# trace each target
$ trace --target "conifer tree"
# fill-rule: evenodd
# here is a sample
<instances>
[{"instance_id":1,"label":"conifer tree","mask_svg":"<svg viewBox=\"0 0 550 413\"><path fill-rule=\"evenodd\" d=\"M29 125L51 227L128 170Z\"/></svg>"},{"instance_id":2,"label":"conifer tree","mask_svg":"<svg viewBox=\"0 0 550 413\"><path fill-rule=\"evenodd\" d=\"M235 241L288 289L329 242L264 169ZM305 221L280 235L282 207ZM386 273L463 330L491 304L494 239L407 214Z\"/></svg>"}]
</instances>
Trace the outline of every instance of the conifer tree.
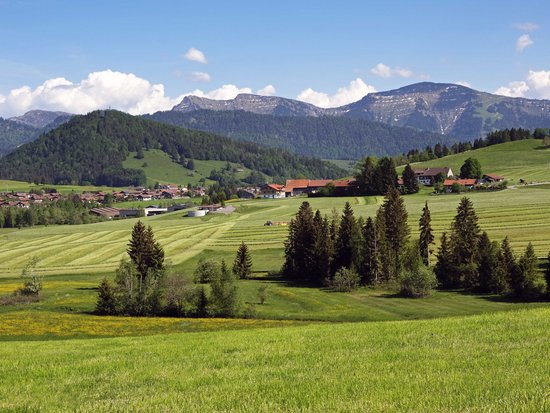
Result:
<instances>
[{"instance_id":1,"label":"conifer tree","mask_svg":"<svg viewBox=\"0 0 550 413\"><path fill-rule=\"evenodd\" d=\"M238 303L237 288L234 277L229 270L224 260L222 260L220 273L211 281L211 289L210 302L213 314L216 316L229 317L236 316L238 309Z\"/></svg>"},{"instance_id":2,"label":"conifer tree","mask_svg":"<svg viewBox=\"0 0 550 413\"><path fill-rule=\"evenodd\" d=\"M440 242L440 246L437 255L437 261L434 269L439 285L443 288L450 288L455 287L452 275L454 271L454 268L452 260L452 252L448 237L445 231L441 236Z\"/></svg>"},{"instance_id":3,"label":"conifer tree","mask_svg":"<svg viewBox=\"0 0 550 413\"><path fill-rule=\"evenodd\" d=\"M314 254L315 232L313 221L313 212L309 203L305 200L300 207L296 217L292 219L289 225L289 234L285 244L285 261L282 271L284 275L296 278L311 278L310 273L314 263Z\"/></svg>"},{"instance_id":4,"label":"conifer tree","mask_svg":"<svg viewBox=\"0 0 550 413\"><path fill-rule=\"evenodd\" d=\"M392 261L390 255L389 248L386 236L386 221L384 209L383 204L377 211L375 219L375 224L378 236L379 236L378 249L380 261L380 281L389 281L391 270L391 265Z\"/></svg>"},{"instance_id":5,"label":"conifer tree","mask_svg":"<svg viewBox=\"0 0 550 413\"><path fill-rule=\"evenodd\" d=\"M140 279L140 292L145 286L149 275L157 276L164 268L164 252L159 243L155 241L153 231L150 226L146 228L142 222L138 221L133 228L132 233L127 252L136 268Z\"/></svg>"},{"instance_id":6,"label":"conifer tree","mask_svg":"<svg viewBox=\"0 0 550 413\"><path fill-rule=\"evenodd\" d=\"M491 288L494 283L494 279L497 278L497 272L499 267L498 256L498 243L496 246L491 242L487 233L483 232L479 238L477 259L478 265L477 278L474 280L470 280L470 284L465 287L486 293L491 292Z\"/></svg>"},{"instance_id":7,"label":"conifer tree","mask_svg":"<svg viewBox=\"0 0 550 413\"><path fill-rule=\"evenodd\" d=\"M208 311L209 301L204 286L200 286L197 293L197 297L196 314L197 317L205 317L208 315Z\"/></svg>"},{"instance_id":8,"label":"conifer tree","mask_svg":"<svg viewBox=\"0 0 550 413\"><path fill-rule=\"evenodd\" d=\"M373 284L378 283L381 277L380 246L380 237L377 226L371 217L368 217L365 225L363 229L364 246L363 251L363 263L361 271L362 279L362 284Z\"/></svg>"},{"instance_id":9,"label":"conifer tree","mask_svg":"<svg viewBox=\"0 0 550 413\"><path fill-rule=\"evenodd\" d=\"M390 262L389 269L390 271L389 278L395 280L399 279L402 266L402 253L408 239L410 232L407 222L408 214L405 207L404 202L398 190L394 188L390 188L386 194L383 206L385 221L386 240L388 248Z\"/></svg>"},{"instance_id":10,"label":"conifer tree","mask_svg":"<svg viewBox=\"0 0 550 413\"><path fill-rule=\"evenodd\" d=\"M533 246L530 241L523 254L519 259L516 273L512 280L511 287L513 293L516 297L523 298L532 298L536 293L537 262L537 258L535 254Z\"/></svg>"},{"instance_id":11,"label":"conifer tree","mask_svg":"<svg viewBox=\"0 0 550 413\"><path fill-rule=\"evenodd\" d=\"M397 174L394 160L388 157L384 157L379 160L374 176L374 184L375 194L385 194L389 188L395 189L397 182Z\"/></svg>"},{"instance_id":12,"label":"conifer tree","mask_svg":"<svg viewBox=\"0 0 550 413\"><path fill-rule=\"evenodd\" d=\"M472 203L469 198L463 197L460 202L452 226L452 230L450 240L452 251L454 270L452 275L454 287L458 287L463 286L464 280L468 280L467 283L472 284L477 277L476 258L478 241L480 232L477 221L477 217Z\"/></svg>"},{"instance_id":13,"label":"conifer tree","mask_svg":"<svg viewBox=\"0 0 550 413\"><path fill-rule=\"evenodd\" d=\"M359 167L359 171L356 176L359 193L363 195L372 195L376 193L376 189L374 187L374 183L376 167L376 162L373 157L368 156L361 162Z\"/></svg>"},{"instance_id":14,"label":"conifer tree","mask_svg":"<svg viewBox=\"0 0 550 413\"><path fill-rule=\"evenodd\" d=\"M352 268L354 261L356 244L354 246L354 236L356 232L356 228L357 224L350 203L346 202L340 224L335 247L334 266L337 270L344 267L350 269Z\"/></svg>"},{"instance_id":15,"label":"conifer tree","mask_svg":"<svg viewBox=\"0 0 550 413\"><path fill-rule=\"evenodd\" d=\"M96 313L102 315L113 315L117 314L116 301L115 292L110 282L105 277L100 284L98 290L98 298L96 304Z\"/></svg>"},{"instance_id":16,"label":"conifer tree","mask_svg":"<svg viewBox=\"0 0 550 413\"><path fill-rule=\"evenodd\" d=\"M419 192L419 186L418 181L414 172L410 164L407 164L404 169L402 174L403 184L405 189L405 193L409 194L413 194Z\"/></svg>"},{"instance_id":17,"label":"conifer tree","mask_svg":"<svg viewBox=\"0 0 550 413\"><path fill-rule=\"evenodd\" d=\"M504 272L507 289L510 288L512 282L515 276L517 269L517 262L513 251L511 247L509 242L509 238L506 236L501 244L501 253L499 256Z\"/></svg>"},{"instance_id":18,"label":"conifer tree","mask_svg":"<svg viewBox=\"0 0 550 413\"><path fill-rule=\"evenodd\" d=\"M236 277L241 279L245 279L250 277L252 273L252 260L247 246L243 240L238 249L232 269L233 273Z\"/></svg>"},{"instance_id":19,"label":"conifer tree","mask_svg":"<svg viewBox=\"0 0 550 413\"><path fill-rule=\"evenodd\" d=\"M433 232L431 226L431 216L429 211L427 200L423 209L421 217L419 221L420 234L419 239L419 250L422 260L426 266L430 266L429 256L430 258L430 245L433 244L434 238Z\"/></svg>"},{"instance_id":20,"label":"conifer tree","mask_svg":"<svg viewBox=\"0 0 550 413\"><path fill-rule=\"evenodd\" d=\"M314 217L315 238L314 249L314 259L313 257L314 266L312 270L313 276L318 283L326 283L329 281L331 273L331 265L333 253L333 248L330 230L330 226L327 218L322 218L320 211L317 210Z\"/></svg>"}]
</instances>

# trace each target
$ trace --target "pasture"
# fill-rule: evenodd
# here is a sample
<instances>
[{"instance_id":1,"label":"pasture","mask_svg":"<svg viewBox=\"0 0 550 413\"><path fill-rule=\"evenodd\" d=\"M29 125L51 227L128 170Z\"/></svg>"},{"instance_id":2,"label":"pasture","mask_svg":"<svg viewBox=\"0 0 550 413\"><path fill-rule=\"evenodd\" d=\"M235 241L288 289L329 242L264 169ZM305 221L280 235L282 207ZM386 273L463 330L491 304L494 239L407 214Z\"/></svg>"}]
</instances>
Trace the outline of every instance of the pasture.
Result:
<instances>
[{"instance_id":1,"label":"pasture","mask_svg":"<svg viewBox=\"0 0 550 413\"><path fill-rule=\"evenodd\" d=\"M59 412L66 411L92 412L179 411L185 412L228 411L251 412L403 412L541 412L550 410L550 363L547 355L550 350L550 308L471 316L396 322L319 324L280 328L169 334L151 336L55 341L23 342L0 346L0 410L8 412L23 411Z\"/></svg>"},{"instance_id":2,"label":"pasture","mask_svg":"<svg viewBox=\"0 0 550 413\"><path fill-rule=\"evenodd\" d=\"M510 184L517 184L521 178L527 182L546 182L550 181L550 148L542 146L542 140L532 139L526 140L518 141L495 145L446 157L425 162L411 164L414 168L419 167L438 167L449 166L457 176L460 172L460 168L466 159L470 157L477 158L480 162L484 173L494 173L505 177Z\"/></svg>"}]
</instances>

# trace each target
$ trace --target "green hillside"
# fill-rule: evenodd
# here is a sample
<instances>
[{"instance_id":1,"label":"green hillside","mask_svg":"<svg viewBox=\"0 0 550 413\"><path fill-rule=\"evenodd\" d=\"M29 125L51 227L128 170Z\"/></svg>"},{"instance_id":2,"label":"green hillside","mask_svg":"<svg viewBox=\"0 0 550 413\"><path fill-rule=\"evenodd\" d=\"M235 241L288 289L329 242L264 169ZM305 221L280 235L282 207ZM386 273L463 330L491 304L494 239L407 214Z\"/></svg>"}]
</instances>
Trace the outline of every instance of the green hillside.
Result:
<instances>
[{"instance_id":1,"label":"green hillside","mask_svg":"<svg viewBox=\"0 0 550 413\"><path fill-rule=\"evenodd\" d=\"M416 167L431 167L450 166L455 174L459 174L461 166L468 157L477 158L480 162L484 173L495 173L504 176L509 183L516 184L521 179L527 182L546 182L550 181L550 148L546 148L542 146L542 141L535 139L517 141L500 144L437 159L426 162L416 163L411 166Z\"/></svg>"},{"instance_id":2,"label":"green hillside","mask_svg":"<svg viewBox=\"0 0 550 413\"><path fill-rule=\"evenodd\" d=\"M152 185L157 182L166 184L183 185L190 183L194 185L210 185L215 182L207 178L213 169L218 170L226 166L227 161L203 160L198 160L194 161L194 170L189 170L169 157L165 152L155 149L143 152L144 159L136 159L136 152L131 152L127 158L123 163L124 168L139 169L143 170L147 178L147 184ZM236 163L230 163L231 166L243 170L234 174L236 179L243 179L250 175L251 170Z\"/></svg>"},{"instance_id":3,"label":"green hillside","mask_svg":"<svg viewBox=\"0 0 550 413\"><path fill-rule=\"evenodd\" d=\"M73 117L70 121L43 135L36 141L24 145L0 160L0 178L55 184L88 184L117 186L140 185L147 181L143 170L123 168L123 163L131 152L136 152L141 149L158 149L165 153L173 160L183 165L189 160L213 160L237 163L247 168L281 179L304 175L311 178L335 178L343 176L345 172L333 164L317 159L298 156L281 149L265 148L249 142L240 142L208 133L180 128L111 110L92 112L86 115Z\"/></svg>"},{"instance_id":4,"label":"green hillside","mask_svg":"<svg viewBox=\"0 0 550 413\"><path fill-rule=\"evenodd\" d=\"M0 348L0 411L82 412L153 411L209 412L214 411L265 412L468 412L541 412L550 409L549 387L550 308L476 316L420 321L319 325L240 331L226 331L124 338L4 343Z\"/></svg>"}]
</instances>

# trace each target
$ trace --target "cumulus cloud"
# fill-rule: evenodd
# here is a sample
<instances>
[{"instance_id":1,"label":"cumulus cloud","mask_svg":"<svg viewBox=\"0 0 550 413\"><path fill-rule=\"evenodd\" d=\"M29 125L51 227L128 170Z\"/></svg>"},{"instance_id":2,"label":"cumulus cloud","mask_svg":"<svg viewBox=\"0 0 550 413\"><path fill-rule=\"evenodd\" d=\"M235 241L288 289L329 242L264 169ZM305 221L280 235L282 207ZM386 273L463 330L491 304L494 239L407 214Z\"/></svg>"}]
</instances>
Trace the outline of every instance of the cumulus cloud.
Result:
<instances>
[{"instance_id":1,"label":"cumulus cloud","mask_svg":"<svg viewBox=\"0 0 550 413\"><path fill-rule=\"evenodd\" d=\"M529 32L537 30L540 26L538 24L531 22L525 22L521 23L518 23L514 24L514 27L520 30Z\"/></svg>"},{"instance_id":2,"label":"cumulus cloud","mask_svg":"<svg viewBox=\"0 0 550 413\"><path fill-rule=\"evenodd\" d=\"M207 73L205 72L195 71L197 72L192 72L190 76L192 80L202 82L208 82L211 80L211 76Z\"/></svg>"},{"instance_id":3,"label":"cumulus cloud","mask_svg":"<svg viewBox=\"0 0 550 413\"><path fill-rule=\"evenodd\" d=\"M268 96L272 96L276 94L276 90L274 86L270 84L260 89L256 92L259 95Z\"/></svg>"},{"instance_id":4,"label":"cumulus cloud","mask_svg":"<svg viewBox=\"0 0 550 413\"><path fill-rule=\"evenodd\" d=\"M205 97L210 99L221 100L225 100L234 99L238 94L245 93L252 93L252 89L247 87L241 88L235 85L231 84L226 84L218 88L207 92L197 89L184 95L185 96L191 95L201 97Z\"/></svg>"},{"instance_id":5,"label":"cumulus cloud","mask_svg":"<svg viewBox=\"0 0 550 413\"><path fill-rule=\"evenodd\" d=\"M520 52L521 52L526 48L530 46L534 43L530 36L527 34L526 34L519 36L516 42L516 50Z\"/></svg>"},{"instance_id":6,"label":"cumulus cloud","mask_svg":"<svg viewBox=\"0 0 550 413\"><path fill-rule=\"evenodd\" d=\"M524 81L515 81L511 82L506 86L502 86L495 91L496 94L513 97L524 97L535 98L550 99L550 70L546 71L545 70L537 71L530 70Z\"/></svg>"},{"instance_id":7,"label":"cumulus cloud","mask_svg":"<svg viewBox=\"0 0 550 413\"><path fill-rule=\"evenodd\" d=\"M338 89L335 94L331 95L308 88L300 92L296 99L324 108L341 106L359 100L369 93L376 92L376 89L372 86L365 83L361 78L357 78L349 83L349 85Z\"/></svg>"},{"instance_id":8,"label":"cumulus cloud","mask_svg":"<svg viewBox=\"0 0 550 413\"><path fill-rule=\"evenodd\" d=\"M393 77L395 76L407 78L411 77L414 73L410 70L405 68L398 67L392 68L389 66L382 63L379 63L371 69L370 73L376 76L387 78Z\"/></svg>"},{"instance_id":9,"label":"cumulus cloud","mask_svg":"<svg viewBox=\"0 0 550 413\"><path fill-rule=\"evenodd\" d=\"M33 89L29 86L25 86L12 90L5 96L0 95L0 113L4 116L19 115L33 109L57 110L75 113L86 113L93 110L110 107L133 114L140 114L169 109L180 101L182 96L173 99L165 95L164 86L160 84L152 84L148 81L131 73L125 73L109 70L90 73L87 78L75 83L61 77L47 80L41 85Z\"/></svg>"},{"instance_id":10,"label":"cumulus cloud","mask_svg":"<svg viewBox=\"0 0 550 413\"><path fill-rule=\"evenodd\" d=\"M207 60L203 52L197 49L192 47L184 54L184 58L188 60L204 64L207 64Z\"/></svg>"}]
</instances>

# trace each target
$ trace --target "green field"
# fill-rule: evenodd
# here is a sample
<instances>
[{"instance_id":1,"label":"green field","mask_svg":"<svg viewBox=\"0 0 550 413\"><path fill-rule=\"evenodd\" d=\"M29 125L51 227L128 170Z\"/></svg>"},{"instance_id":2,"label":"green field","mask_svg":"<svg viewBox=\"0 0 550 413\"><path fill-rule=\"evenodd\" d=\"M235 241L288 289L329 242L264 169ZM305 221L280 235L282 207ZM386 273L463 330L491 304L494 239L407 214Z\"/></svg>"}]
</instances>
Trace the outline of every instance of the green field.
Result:
<instances>
[{"instance_id":1,"label":"green field","mask_svg":"<svg viewBox=\"0 0 550 413\"><path fill-rule=\"evenodd\" d=\"M494 173L505 177L510 184L517 184L521 178L527 182L546 182L550 181L550 148L543 148L541 140L529 139L501 144L462 153L426 162L412 164L413 167L441 167L446 166L450 167L457 176L460 172L460 168L464 162L469 157L473 157L480 161L484 173Z\"/></svg>"},{"instance_id":2,"label":"green field","mask_svg":"<svg viewBox=\"0 0 550 413\"><path fill-rule=\"evenodd\" d=\"M117 188L102 186L88 186L66 185L51 185L47 184L43 185L37 185L33 183L24 182L8 180L0 180L0 192L9 192L13 191L18 192L28 192L32 189L55 188L59 193L66 194L73 192L75 192L79 194L86 191L99 191L110 192L119 190L122 188Z\"/></svg>"},{"instance_id":3,"label":"green field","mask_svg":"<svg viewBox=\"0 0 550 413\"><path fill-rule=\"evenodd\" d=\"M224 331L105 339L21 342L0 346L0 411L156 412L212 412L216 411L267 412L542 412L550 410L550 339L550 308L474 316L418 321L316 325L235 331Z\"/></svg>"},{"instance_id":4,"label":"green field","mask_svg":"<svg viewBox=\"0 0 550 413\"><path fill-rule=\"evenodd\" d=\"M362 288L352 293L338 293L323 289L291 285L267 273L280 269L287 226L263 226L266 221L289 221L305 198L233 202L237 211L228 216L212 214L204 218L186 218L183 211L144 219L164 248L172 271L190 277L200 257L232 260L241 241L248 243L254 263L254 279L238 281L241 302L255 304L257 319L205 319L98 317L90 314L95 305L97 285L104 276L110 277L124 255L134 219L75 226L56 226L0 230L0 295L11 293L21 285L20 270L32 256L40 257L39 270L45 275L42 301L33 304L0 306L0 411L181 411L318 412L381 411L456 412L485 411L543 411L550 409L549 384L550 306L547 302L517 303L494 296L465 294L461 291L438 291L426 299L397 298L392 291ZM550 191L545 184L495 192L475 192L468 194L474 202L481 228L498 241L508 234L518 255L531 240L539 257L546 257L550 248ZM436 236L449 228L461 195L430 195L425 191L405 198L413 238L417 236L417 222L426 199L429 203ZM309 198L313 207L329 215L334 207L340 211L347 200L351 203L357 216L373 216L383 197ZM267 304L258 304L257 289L268 284Z\"/></svg>"},{"instance_id":5,"label":"green field","mask_svg":"<svg viewBox=\"0 0 550 413\"><path fill-rule=\"evenodd\" d=\"M218 170L226 166L227 162L210 160L208 161L198 160L194 160L195 169L192 171L173 161L166 153L159 150L152 149L144 152L144 159L139 159L135 158L136 152L131 152L123 164L124 168L138 169L142 169L145 173L147 177L147 185L153 185L157 182L164 184L182 185L186 186L189 182L193 185L202 185L207 186L212 185L214 181L207 179L213 169ZM237 179L242 179L250 175L250 170L239 165L230 163L233 166L244 170L235 174ZM204 181L200 182L202 178Z\"/></svg>"}]
</instances>

